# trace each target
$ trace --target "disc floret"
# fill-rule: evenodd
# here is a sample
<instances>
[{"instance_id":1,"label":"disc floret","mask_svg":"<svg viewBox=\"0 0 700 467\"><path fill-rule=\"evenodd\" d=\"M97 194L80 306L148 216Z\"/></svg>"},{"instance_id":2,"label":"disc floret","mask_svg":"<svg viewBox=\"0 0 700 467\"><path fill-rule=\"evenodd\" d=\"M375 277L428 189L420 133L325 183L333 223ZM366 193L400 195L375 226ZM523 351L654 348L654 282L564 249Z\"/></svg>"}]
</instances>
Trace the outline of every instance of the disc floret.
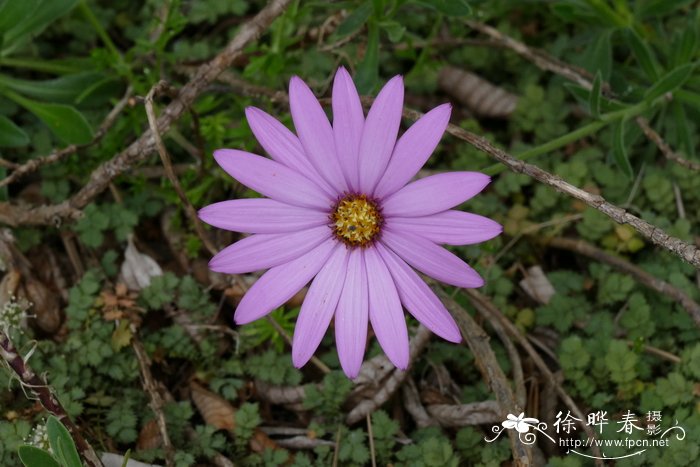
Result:
<instances>
[{"instance_id":1,"label":"disc floret","mask_svg":"<svg viewBox=\"0 0 700 467\"><path fill-rule=\"evenodd\" d=\"M337 239L351 247L366 247L372 244L380 233L383 221L379 204L371 198L363 194L348 194L341 198L331 211L331 227Z\"/></svg>"}]
</instances>

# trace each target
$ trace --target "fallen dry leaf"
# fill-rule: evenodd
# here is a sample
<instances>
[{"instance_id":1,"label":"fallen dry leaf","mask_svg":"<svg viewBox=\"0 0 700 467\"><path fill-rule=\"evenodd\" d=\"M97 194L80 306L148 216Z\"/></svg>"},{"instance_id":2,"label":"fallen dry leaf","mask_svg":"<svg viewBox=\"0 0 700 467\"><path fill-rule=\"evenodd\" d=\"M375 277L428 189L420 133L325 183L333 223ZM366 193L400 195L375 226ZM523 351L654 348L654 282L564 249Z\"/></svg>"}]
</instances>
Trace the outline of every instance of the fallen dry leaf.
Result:
<instances>
[{"instance_id":1,"label":"fallen dry leaf","mask_svg":"<svg viewBox=\"0 0 700 467\"><path fill-rule=\"evenodd\" d=\"M206 389L197 383L193 381L190 384L191 396L194 403L206 423L213 426L218 429L224 429L232 431L234 427L234 423L235 409L231 404L220 396Z\"/></svg>"},{"instance_id":2,"label":"fallen dry leaf","mask_svg":"<svg viewBox=\"0 0 700 467\"><path fill-rule=\"evenodd\" d=\"M149 256L138 251L135 246L130 236L125 253L125 258L122 264L120 274L120 281L124 283L131 290L138 291L150 285L151 278L162 275L163 271L155 260Z\"/></svg>"}]
</instances>

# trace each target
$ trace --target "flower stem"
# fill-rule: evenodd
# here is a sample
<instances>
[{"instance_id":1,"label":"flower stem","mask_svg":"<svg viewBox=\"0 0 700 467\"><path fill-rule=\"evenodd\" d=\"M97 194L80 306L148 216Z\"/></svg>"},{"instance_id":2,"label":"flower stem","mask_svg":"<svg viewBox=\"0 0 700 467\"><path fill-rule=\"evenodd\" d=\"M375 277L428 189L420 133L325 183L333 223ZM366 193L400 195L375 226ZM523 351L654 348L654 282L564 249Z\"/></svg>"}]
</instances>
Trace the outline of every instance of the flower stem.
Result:
<instances>
[{"instance_id":1,"label":"flower stem","mask_svg":"<svg viewBox=\"0 0 700 467\"><path fill-rule=\"evenodd\" d=\"M98 19L97 19L85 0L81 0L79 6L85 17L92 26L106 47L115 58L120 62L123 60L121 54Z\"/></svg>"}]
</instances>

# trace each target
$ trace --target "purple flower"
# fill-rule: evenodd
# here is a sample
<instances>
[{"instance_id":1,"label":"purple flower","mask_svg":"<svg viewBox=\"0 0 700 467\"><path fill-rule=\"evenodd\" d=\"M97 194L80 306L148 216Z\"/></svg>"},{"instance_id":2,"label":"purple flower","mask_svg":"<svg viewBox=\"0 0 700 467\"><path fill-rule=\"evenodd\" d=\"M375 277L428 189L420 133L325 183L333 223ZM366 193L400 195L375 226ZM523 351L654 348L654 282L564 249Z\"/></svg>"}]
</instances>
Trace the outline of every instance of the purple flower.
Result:
<instances>
[{"instance_id":1,"label":"purple flower","mask_svg":"<svg viewBox=\"0 0 700 467\"><path fill-rule=\"evenodd\" d=\"M397 140L402 111L404 89L401 76L394 77L382 89L365 118L358 94L348 71L340 67L334 80L332 100L333 126L309 87L298 76L291 79L289 92L291 112L298 137L263 110L251 107L245 111L254 135L273 160L235 149L216 150L215 159L230 176L268 198L222 201L201 209L200 218L209 224L224 229L253 234L220 251L209 263L212 271L235 274L268 269L243 297L233 316L237 324L245 324L261 318L283 304L313 279L299 314L294 335L292 356L295 367L302 367L313 355L333 318L339 358L344 371L349 378L357 377L365 352L368 321L387 356L398 368L405 369L409 363L409 342L402 306L435 334L453 343L461 340L459 329L448 311L415 270L453 286L470 288L483 286L483 280L470 266L438 244L460 245L478 243L495 237L503 230L498 223L479 215L450 210L480 192L490 182L489 176L474 172L456 172L434 175L410 182L436 147L449 121L451 108L447 103L437 107L421 118Z\"/></svg>"}]
</instances>

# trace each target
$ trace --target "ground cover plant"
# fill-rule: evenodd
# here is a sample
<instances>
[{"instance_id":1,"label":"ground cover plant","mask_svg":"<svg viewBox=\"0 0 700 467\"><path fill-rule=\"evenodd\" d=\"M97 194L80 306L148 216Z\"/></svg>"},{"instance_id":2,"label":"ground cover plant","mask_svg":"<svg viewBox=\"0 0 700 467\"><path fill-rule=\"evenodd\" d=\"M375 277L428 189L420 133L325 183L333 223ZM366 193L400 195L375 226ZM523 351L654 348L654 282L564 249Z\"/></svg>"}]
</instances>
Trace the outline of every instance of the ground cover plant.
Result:
<instances>
[{"instance_id":1,"label":"ground cover plant","mask_svg":"<svg viewBox=\"0 0 700 467\"><path fill-rule=\"evenodd\" d=\"M0 0L0 355L0 465L116 465L136 461L159 465L385 465L408 466L479 465L697 465L700 458L700 232L700 165L697 124L700 113L700 15L697 2L574 0L556 2L371 0L342 2L217 0L187 1ZM458 324L462 343L442 341L407 313L408 370L397 369L384 354L370 325L364 362L352 381L342 372L332 323L314 356L300 369L293 367L292 338L307 286L265 318L240 326L232 321L238 303L263 272L226 275L209 270L208 261L242 235L202 224L196 211L217 201L262 197L229 177L215 163L213 151L226 147L265 155L246 119L246 107L257 106L294 130L287 91L292 76L301 76L331 116L333 78L342 65L357 86L366 115L383 84L400 74L406 87L400 134L439 104L451 103L450 126L417 178L448 172L477 171L493 177L490 186L458 208L490 218L503 225L503 234L480 244L446 247L485 278L481 289L459 288L424 278Z\"/></svg>"}]
</instances>

